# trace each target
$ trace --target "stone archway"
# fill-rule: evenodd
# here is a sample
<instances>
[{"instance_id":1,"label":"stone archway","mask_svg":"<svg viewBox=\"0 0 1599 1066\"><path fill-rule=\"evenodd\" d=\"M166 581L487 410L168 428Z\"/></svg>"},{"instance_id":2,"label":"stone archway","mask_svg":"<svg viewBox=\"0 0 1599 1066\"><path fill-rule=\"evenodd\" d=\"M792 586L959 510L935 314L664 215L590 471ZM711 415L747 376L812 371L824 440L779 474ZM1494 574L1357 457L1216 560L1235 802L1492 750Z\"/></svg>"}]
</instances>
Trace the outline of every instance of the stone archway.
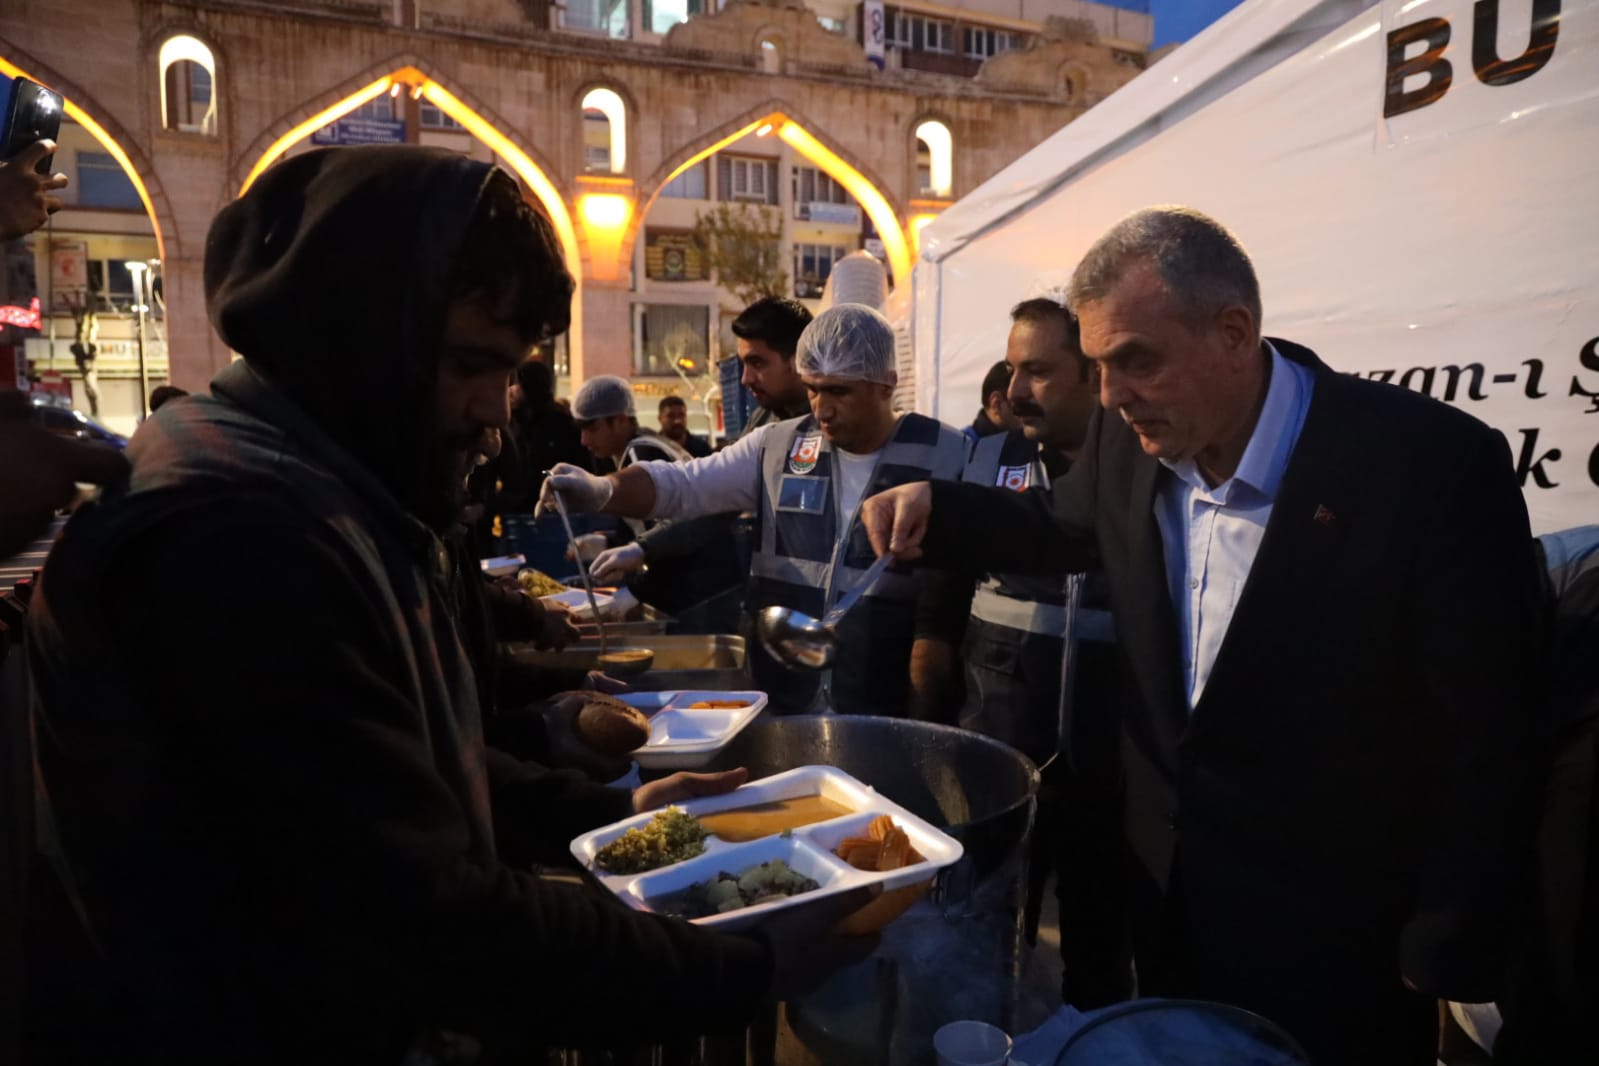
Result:
<instances>
[{"instance_id":1,"label":"stone archway","mask_svg":"<svg viewBox=\"0 0 1599 1066\"><path fill-rule=\"evenodd\" d=\"M554 169L504 121L461 89L448 87L412 57L405 57L367 69L279 118L239 156L235 168L241 196L258 176L290 148L320 128L398 86L409 87L453 119L510 165L544 208L561 243L564 261L574 280L571 314L574 322L581 322L584 271L583 251L565 194L549 176ZM582 368L582 333L575 331L568 334L567 349L575 377Z\"/></svg>"},{"instance_id":2,"label":"stone archway","mask_svg":"<svg viewBox=\"0 0 1599 1066\"><path fill-rule=\"evenodd\" d=\"M834 141L817 132L817 128L800 111L782 100L772 99L726 123L675 152L641 185L641 207L635 214L626 245L630 248L639 228L664 187L683 172L739 140L766 127L807 160L844 186L862 207L881 237L896 283L910 278L913 262L899 210L891 196L883 190L885 184Z\"/></svg>"},{"instance_id":3,"label":"stone archway","mask_svg":"<svg viewBox=\"0 0 1599 1066\"><path fill-rule=\"evenodd\" d=\"M181 255L177 229L168 198L149 161L126 130L78 86L4 40L0 40L0 75L7 80L23 76L55 89L64 96L67 116L80 125L113 157L128 176L139 196L154 232L159 256L162 260Z\"/></svg>"}]
</instances>

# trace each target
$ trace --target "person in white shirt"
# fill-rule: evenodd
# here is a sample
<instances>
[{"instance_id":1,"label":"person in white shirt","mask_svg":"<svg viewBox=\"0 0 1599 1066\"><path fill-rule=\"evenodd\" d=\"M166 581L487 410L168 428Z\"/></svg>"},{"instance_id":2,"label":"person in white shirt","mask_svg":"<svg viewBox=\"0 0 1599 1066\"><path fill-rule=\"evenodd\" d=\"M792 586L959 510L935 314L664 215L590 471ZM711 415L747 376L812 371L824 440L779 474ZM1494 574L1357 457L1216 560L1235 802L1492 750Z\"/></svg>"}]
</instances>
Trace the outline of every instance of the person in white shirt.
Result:
<instances>
[{"instance_id":1,"label":"person in white shirt","mask_svg":"<svg viewBox=\"0 0 1599 1066\"><path fill-rule=\"evenodd\" d=\"M842 304L823 313L801 334L795 361L811 401L811 414L761 427L715 455L685 463L640 462L605 478L560 465L545 484L542 508L558 490L570 509L655 519L674 519L754 509L758 520L746 614L780 603L819 618L870 567L873 551L857 518L863 498L893 486L928 479L955 479L963 468L966 448L960 432L922 415L894 413L894 335L888 321L868 307ZM957 658L950 633L930 631L917 617L920 599L948 595L942 575L920 575L898 565L886 573L842 624L835 663L827 674L787 670L761 650L751 651L750 664L756 685L771 693L774 710L930 716L956 689ZM923 610L923 619L949 613Z\"/></svg>"}]
</instances>

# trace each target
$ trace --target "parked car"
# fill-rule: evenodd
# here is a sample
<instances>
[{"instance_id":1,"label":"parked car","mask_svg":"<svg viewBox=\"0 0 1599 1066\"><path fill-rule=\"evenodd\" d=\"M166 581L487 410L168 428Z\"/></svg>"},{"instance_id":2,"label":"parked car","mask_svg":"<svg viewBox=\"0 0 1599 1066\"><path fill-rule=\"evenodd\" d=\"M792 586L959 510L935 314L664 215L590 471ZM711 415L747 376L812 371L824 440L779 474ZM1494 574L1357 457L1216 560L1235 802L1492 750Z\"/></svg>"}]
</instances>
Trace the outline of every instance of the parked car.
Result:
<instances>
[{"instance_id":1,"label":"parked car","mask_svg":"<svg viewBox=\"0 0 1599 1066\"><path fill-rule=\"evenodd\" d=\"M49 432L76 439L95 441L121 449L125 448L128 442L127 438L113 431L74 409L58 406L41 397L35 396L33 400L34 420Z\"/></svg>"}]
</instances>

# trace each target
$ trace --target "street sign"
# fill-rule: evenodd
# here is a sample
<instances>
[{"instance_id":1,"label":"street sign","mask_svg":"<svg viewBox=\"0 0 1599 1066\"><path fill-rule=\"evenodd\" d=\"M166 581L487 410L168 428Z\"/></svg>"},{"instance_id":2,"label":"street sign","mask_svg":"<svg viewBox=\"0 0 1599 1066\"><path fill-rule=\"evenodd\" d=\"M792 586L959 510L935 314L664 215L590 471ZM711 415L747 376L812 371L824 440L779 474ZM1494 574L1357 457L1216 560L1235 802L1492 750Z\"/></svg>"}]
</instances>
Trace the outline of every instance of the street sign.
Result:
<instances>
[{"instance_id":1,"label":"street sign","mask_svg":"<svg viewBox=\"0 0 1599 1066\"><path fill-rule=\"evenodd\" d=\"M314 132L310 139L313 144L328 146L345 146L375 144L402 144L406 142L406 125L404 120L392 119L352 118L347 117L336 121Z\"/></svg>"}]
</instances>

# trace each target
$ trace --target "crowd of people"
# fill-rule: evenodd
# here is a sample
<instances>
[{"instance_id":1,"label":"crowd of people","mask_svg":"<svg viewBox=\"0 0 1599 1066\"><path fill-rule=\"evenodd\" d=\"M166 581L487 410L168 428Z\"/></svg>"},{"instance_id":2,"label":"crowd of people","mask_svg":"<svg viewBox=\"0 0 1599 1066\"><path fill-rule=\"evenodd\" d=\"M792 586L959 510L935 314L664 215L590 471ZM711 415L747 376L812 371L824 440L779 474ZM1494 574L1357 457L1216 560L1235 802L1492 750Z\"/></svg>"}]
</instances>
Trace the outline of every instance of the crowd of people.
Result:
<instances>
[{"instance_id":1,"label":"crowd of people","mask_svg":"<svg viewBox=\"0 0 1599 1066\"><path fill-rule=\"evenodd\" d=\"M538 349L567 328L572 285L551 227L502 170L441 150L378 147L313 150L278 163L215 219L204 251L207 310L220 337L241 356L198 394L165 399L120 456L38 434L1 412L3 555L22 545L86 482L105 485L56 540L29 615L30 708L7 708L7 754L31 747L37 772L9 798L39 826L37 859L6 884L26 955L18 1042L39 1062L504 1062L546 1047L646 1043L731 1030L870 953L875 941L831 931L864 897L850 893L729 935L627 908L585 886L540 875L578 834L626 815L738 787L744 773L675 774L632 789L569 743L574 698L496 657L503 639L561 648L577 635L561 614L481 576L498 516L556 507L623 520L575 546L598 580L646 582L717 561L691 594L738 583L747 613L776 603L819 617L885 553L895 561L842 623L829 670L796 672L757 652L748 665L775 713L883 714L956 724L1010 743L1044 768L1031 850L1030 924L1050 874L1060 901L1064 1002L1086 1009L1144 995L1215 1000L1254 1010L1289 1031L1318 1065L1414 1066L1435 1061L1439 1002L1500 1003L1503 1062L1591 1062L1599 982L1599 878L1592 874L1599 716L1599 527L1535 540L1504 437L1468 415L1407 391L1335 373L1306 347L1262 334L1261 287L1245 250L1220 223L1185 207L1145 209L1105 233L1059 293L1017 297L1003 357L982 380L979 416L964 431L895 407L894 329L874 308L762 299L732 323L745 384L761 408L738 439L714 451L669 397L645 430L628 380L591 377L564 406ZM0 166L0 236L42 224L60 181ZM739 514L752 528L748 571L726 567ZM618 1018L617 981L648 975Z\"/></svg>"}]
</instances>

